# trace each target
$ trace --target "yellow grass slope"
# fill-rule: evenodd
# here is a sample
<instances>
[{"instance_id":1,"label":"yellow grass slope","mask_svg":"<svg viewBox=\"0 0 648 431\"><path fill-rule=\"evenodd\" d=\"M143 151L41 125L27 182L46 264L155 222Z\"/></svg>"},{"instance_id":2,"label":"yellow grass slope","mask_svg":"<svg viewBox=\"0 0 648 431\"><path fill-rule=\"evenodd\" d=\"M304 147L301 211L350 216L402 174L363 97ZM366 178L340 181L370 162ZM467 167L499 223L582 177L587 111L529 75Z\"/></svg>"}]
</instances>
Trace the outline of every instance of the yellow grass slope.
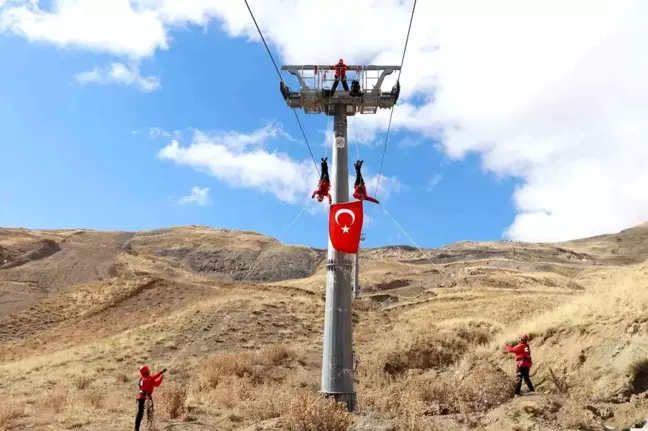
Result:
<instances>
[{"instance_id":1,"label":"yellow grass slope","mask_svg":"<svg viewBox=\"0 0 648 431\"><path fill-rule=\"evenodd\" d=\"M360 363L356 377L360 411L350 416L318 398L323 323L324 251L288 245L255 233L191 226L134 232L0 230L0 393L13 400L0 405L0 429L131 429L134 416L134 394L139 364L170 368L165 382L156 393L156 424L177 429L324 429L402 430L433 429L600 429L629 426L646 416L648 381L648 226L642 225L616 234L558 244L484 243L462 242L423 253L410 247L386 247L362 250L360 258L362 297L354 302L354 340ZM513 362L502 350L504 342L513 342L522 331L530 334L535 363L533 378L539 393L517 399L512 398Z\"/></svg>"}]
</instances>

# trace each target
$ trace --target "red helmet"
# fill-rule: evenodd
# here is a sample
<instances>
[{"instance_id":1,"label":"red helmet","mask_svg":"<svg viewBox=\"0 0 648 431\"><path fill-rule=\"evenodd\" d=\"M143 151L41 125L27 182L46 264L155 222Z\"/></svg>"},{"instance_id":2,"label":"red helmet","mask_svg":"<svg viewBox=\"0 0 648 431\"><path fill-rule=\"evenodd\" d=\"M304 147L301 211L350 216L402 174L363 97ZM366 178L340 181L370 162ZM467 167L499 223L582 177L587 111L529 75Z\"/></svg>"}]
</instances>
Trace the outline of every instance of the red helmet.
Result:
<instances>
[{"instance_id":1,"label":"red helmet","mask_svg":"<svg viewBox=\"0 0 648 431\"><path fill-rule=\"evenodd\" d=\"M147 377L150 375L150 371L148 366L147 365L143 365L139 370L141 376L143 377Z\"/></svg>"},{"instance_id":2,"label":"red helmet","mask_svg":"<svg viewBox=\"0 0 648 431\"><path fill-rule=\"evenodd\" d=\"M339 62L341 64L345 63L344 62L343 59L340 59Z\"/></svg>"},{"instance_id":3,"label":"red helmet","mask_svg":"<svg viewBox=\"0 0 648 431\"><path fill-rule=\"evenodd\" d=\"M528 335L526 334L524 334L520 336L520 341L526 342L527 340L528 342Z\"/></svg>"}]
</instances>

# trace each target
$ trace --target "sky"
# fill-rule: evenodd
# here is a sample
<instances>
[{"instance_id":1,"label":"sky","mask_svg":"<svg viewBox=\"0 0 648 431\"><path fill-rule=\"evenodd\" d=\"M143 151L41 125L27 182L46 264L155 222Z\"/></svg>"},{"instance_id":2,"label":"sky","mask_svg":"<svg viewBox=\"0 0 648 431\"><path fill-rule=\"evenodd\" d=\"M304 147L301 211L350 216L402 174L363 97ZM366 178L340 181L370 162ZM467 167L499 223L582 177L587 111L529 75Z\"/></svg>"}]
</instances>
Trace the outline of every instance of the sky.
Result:
<instances>
[{"instance_id":1,"label":"sky","mask_svg":"<svg viewBox=\"0 0 648 431\"><path fill-rule=\"evenodd\" d=\"M325 247L327 242L327 204L310 199L319 179L298 124L280 94L279 80L243 0L0 0L0 226L137 230L192 224L260 232L289 243ZM531 1L425 0L417 4L401 78L401 96L396 106L377 195L382 205L365 204L365 247L396 244L436 247L462 240L503 240L552 242L616 232L648 220L648 25L648 3L642 0ZM332 64L342 57L347 64L400 65L413 2L409 0L249 0L250 6L278 64ZM370 195L375 193L390 111L349 118L349 170L359 156ZM332 121L324 115L311 115L297 112L316 160L331 153ZM290 88L298 88L293 76L283 76ZM394 83L393 75L381 87L388 91Z\"/></svg>"}]
</instances>

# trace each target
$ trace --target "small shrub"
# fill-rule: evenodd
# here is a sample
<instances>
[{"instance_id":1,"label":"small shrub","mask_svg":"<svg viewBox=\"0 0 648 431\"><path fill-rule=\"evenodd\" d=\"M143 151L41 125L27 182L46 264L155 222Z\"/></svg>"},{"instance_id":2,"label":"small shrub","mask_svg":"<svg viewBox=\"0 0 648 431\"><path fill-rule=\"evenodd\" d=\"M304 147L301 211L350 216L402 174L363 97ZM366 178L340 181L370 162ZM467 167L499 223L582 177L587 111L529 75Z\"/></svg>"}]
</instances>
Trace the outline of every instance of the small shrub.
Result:
<instances>
[{"instance_id":1,"label":"small shrub","mask_svg":"<svg viewBox=\"0 0 648 431\"><path fill-rule=\"evenodd\" d=\"M256 421L260 421L280 417L282 413L286 411L288 407L288 401L287 394L278 387L265 386L254 392L254 400L247 400L242 403L243 408L247 411L247 416Z\"/></svg>"},{"instance_id":2,"label":"small shrub","mask_svg":"<svg viewBox=\"0 0 648 431\"><path fill-rule=\"evenodd\" d=\"M290 401L288 405L288 409L282 416L282 421L287 430L292 431L347 431L352 423L352 417L344 405L335 403L333 399L326 399L309 392L303 392L295 395Z\"/></svg>"},{"instance_id":3,"label":"small shrub","mask_svg":"<svg viewBox=\"0 0 648 431\"><path fill-rule=\"evenodd\" d=\"M83 375L81 376L76 376L73 380L74 386L79 390L83 390L90 386L92 382L91 378L88 376Z\"/></svg>"},{"instance_id":4,"label":"small shrub","mask_svg":"<svg viewBox=\"0 0 648 431\"><path fill-rule=\"evenodd\" d=\"M49 393L43 398L42 405L47 409L57 414L63 411L67 403L68 399L68 393L62 390Z\"/></svg>"},{"instance_id":5,"label":"small shrub","mask_svg":"<svg viewBox=\"0 0 648 431\"><path fill-rule=\"evenodd\" d=\"M400 341L389 346L381 355L382 371L392 376L399 376L411 369L443 369L459 361L474 346L487 344L499 329L489 322L477 321L463 321L437 327L420 327L408 329Z\"/></svg>"},{"instance_id":6,"label":"small shrub","mask_svg":"<svg viewBox=\"0 0 648 431\"><path fill-rule=\"evenodd\" d=\"M490 363L477 363L471 365L460 379L452 375L428 375L410 376L406 379L391 385L382 398L378 400L373 400L372 404L379 410L388 412L398 417L400 422L405 423L412 429L429 429L434 426L422 417L427 416L446 415L450 414L459 415L458 419L470 426L476 425L469 420L479 413L483 413L508 401L514 395L514 382L506 373L495 365Z\"/></svg>"},{"instance_id":7,"label":"small shrub","mask_svg":"<svg viewBox=\"0 0 648 431\"><path fill-rule=\"evenodd\" d=\"M7 425L12 421L20 418L25 416L24 406L16 402L8 402L4 401L0 406L0 429Z\"/></svg>"},{"instance_id":8,"label":"small shrub","mask_svg":"<svg viewBox=\"0 0 648 431\"><path fill-rule=\"evenodd\" d=\"M635 393L642 393L648 390L648 359L640 359L635 361L630 365L629 370L630 383L632 384Z\"/></svg>"},{"instance_id":9,"label":"small shrub","mask_svg":"<svg viewBox=\"0 0 648 431\"><path fill-rule=\"evenodd\" d=\"M187 391L186 387L176 384L168 384L160 389L159 398L159 402L162 410L168 419L175 419L181 417L186 411L186 407Z\"/></svg>"},{"instance_id":10,"label":"small shrub","mask_svg":"<svg viewBox=\"0 0 648 431\"><path fill-rule=\"evenodd\" d=\"M283 345L274 345L259 353L271 364L276 365L280 365L293 360L297 358L295 352L289 349Z\"/></svg>"},{"instance_id":11,"label":"small shrub","mask_svg":"<svg viewBox=\"0 0 648 431\"><path fill-rule=\"evenodd\" d=\"M458 340L454 340L434 335L428 336L419 336L397 347L386 354L384 360L383 371L392 376L398 375L403 373L410 369L430 369L448 366L458 360L465 349L465 343Z\"/></svg>"},{"instance_id":12,"label":"small shrub","mask_svg":"<svg viewBox=\"0 0 648 431\"><path fill-rule=\"evenodd\" d=\"M92 408L97 409L102 408L104 401L104 395L102 391L96 389L91 391L84 395L84 398Z\"/></svg>"},{"instance_id":13,"label":"small shrub","mask_svg":"<svg viewBox=\"0 0 648 431\"><path fill-rule=\"evenodd\" d=\"M549 379L553 384L559 393L568 393L570 390L570 385L568 376L565 369L563 369L556 371L551 367L549 367Z\"/></svg>"},{"instance_id":14,"label":"small shrub","mask_svg":"<svg viewBox=\"0 0 648 431\"><path fill-rule=\"evenodd\" d=\"M247 353L240 353L219 355L213 356L203 361L201 365L202 371L197 382L197 387L198 391L203 391L217 388L222 382L230 377L244 378L255 384L262 384L273 379L273 368L280 363L295 356L293 352L285 348L282 347L278 348L273 348L253 354Z\"/></svg>"}]
</instances>

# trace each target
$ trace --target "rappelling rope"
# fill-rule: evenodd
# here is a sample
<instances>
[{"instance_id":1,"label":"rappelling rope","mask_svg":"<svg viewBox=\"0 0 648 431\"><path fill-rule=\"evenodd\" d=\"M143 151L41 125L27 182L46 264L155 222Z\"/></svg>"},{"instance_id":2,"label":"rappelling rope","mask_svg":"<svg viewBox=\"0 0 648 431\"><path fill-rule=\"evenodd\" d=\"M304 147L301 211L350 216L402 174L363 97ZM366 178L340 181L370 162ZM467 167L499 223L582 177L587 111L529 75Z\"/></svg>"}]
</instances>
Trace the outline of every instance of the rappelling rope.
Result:
<instances>
[{"instance_id":1,"label":"rappelling rope","mask_svg":"<svg viewBox=\"0 0 648 431\"><path fill-rule=\"evenodd\" d=\"M354 139L356 146L356 160L360 160L359 151L359 144L357 138L357 129L356 131L357 125L357 121L358 121L356 117L357 113L354 116L353 122L353 126L352 137Z\"/></svg>"},{"instance_id":2,"label":"rappelling rope","mask_svg":"<svg viewBox=\"0 0 648 431\"><path fill-rule=\"evenodd\" d=\"M394 104L391 109L390 115L383 151L375 192L374 195L377 199L380 180L383 167L386 150L389 137L395 104ZM410 21L407 34L404 48L399 72L397 82L399 82L402 71L403 66L409 38L413 20L415 11L416 4L416 0L414 0L411 15Z\"/></svg>"},{"instance_id":3,"label":"rappelling rope","mask_svg":"<svg viewBox=\"0 0 648 431\"><path fill-rule=\"evenodd\" d=\"M392 220L401 231L404 234L408 237L411 242L431 265L435 267L440 274L448 281L450 281L446 273L442 271L441 267L436 264L429 258L428 254L423 251L409 234L405 230L391 214L386 209L383 204L379 204L383 210Z\"/></svg>"},{"instance_id":4,"label":"rappelling rope","mask_svg":"<svg viewBox=\"0 0 648 431\"><path fill-rule=\"evenodd\" d=\"M326 139L327 141L326 145L327 151L328 156L329 154L329 162L332 163L333 143L330 139ZM331 118L332 117L327 114L327 125L326 130L327 132L330 130L331 124ZM333 140L335 140L335 136L333 131ZM327 133L326 134L325 132L325 137L327 134ZM330 154L329 151L329 147L330 149Z\"/></svg>"},{"instance_id":5,"label":"rappelling rope","mask_svg":"<svg viewBox=\"0 0 648 431\"><path fill-rule=\"evenodd\" d=\"M284 82L283 77L274 59L268 46L262 33L260 28L257 23L253 13L247 1L248 0L244 0L249 12L256 27L265 47L268 54L281 81ZM319 170L318 165L314 156L310 145L307 138L303 127L295 108L291 107L298 124L303 136L306 145L308 149L315 166L317 172L319 177Z\"/></svg>"},{"instance_id":6,"label":"rappelling rope","mask_svg":"<svg viewBox=\"0 0 648 431\"><path fill-rule=\"evenodd\" d=\"M221 304L212 314L205 324L197 331L196 331L194 335L172 359L167 367L169 369L181 355L184 351L195 339L199 333L205 329L218 312L222 308L223 304ZM238 290L242 286L245 281L252 273L263 259L263 255L261 252L254 265L250 269L246 275L239 283L236 287L231 290L232 293ZM284 230L277 239L279 242L281 239L294 224L299 218L306 209L307 208L303 207L302 208L297 215Z\"/></svg>"}]
</instances>

